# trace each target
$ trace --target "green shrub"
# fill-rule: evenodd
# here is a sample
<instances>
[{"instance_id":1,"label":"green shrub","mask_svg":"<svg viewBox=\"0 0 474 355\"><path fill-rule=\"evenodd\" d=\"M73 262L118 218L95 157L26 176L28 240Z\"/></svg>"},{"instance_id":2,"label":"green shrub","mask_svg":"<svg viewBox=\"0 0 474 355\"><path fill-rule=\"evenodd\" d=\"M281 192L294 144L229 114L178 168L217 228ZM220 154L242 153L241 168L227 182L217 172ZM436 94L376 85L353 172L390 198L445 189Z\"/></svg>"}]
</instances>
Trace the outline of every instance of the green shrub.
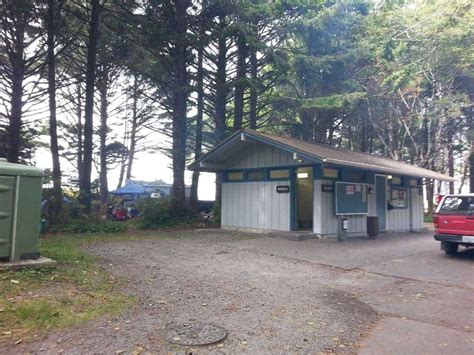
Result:
<instances>
[{"instance_id":1,"label":"green shrub","mask_svg":"<svg viewBox=\"0 0 474 355\"><path fill-rule=\"evenodd\" d=\"M136 206L140 213L140 217L137 223L139 228L146 229L151 229L163 227L169 227L187 225L192 225L195 221L195 215L188 207L183 205L170 197L156 199L152 198L139 199Z\"/></svg>"},{"instance_id":2,"label":"green shrub","mask_svg":"<svg viewBox=\"0 0 474 355\"><path fill-rule=\"evenodd\" d=\"M101 221L78 220L67 224L55 226L51 228L51 232L84 233L120 233L126 230L126 226L123 222Z\"/></svg>"}]
</instances>

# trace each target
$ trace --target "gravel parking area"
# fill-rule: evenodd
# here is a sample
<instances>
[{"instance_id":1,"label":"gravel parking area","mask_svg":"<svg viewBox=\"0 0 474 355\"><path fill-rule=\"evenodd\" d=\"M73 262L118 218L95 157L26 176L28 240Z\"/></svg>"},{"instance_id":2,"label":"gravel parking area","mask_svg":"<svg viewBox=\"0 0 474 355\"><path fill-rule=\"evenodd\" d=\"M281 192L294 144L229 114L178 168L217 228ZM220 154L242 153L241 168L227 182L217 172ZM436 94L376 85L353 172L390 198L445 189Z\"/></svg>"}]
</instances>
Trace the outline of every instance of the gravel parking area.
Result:
<instances>
[{"instance_id":1,"label":"gravel parking area","mask_svg":"<svg viewBox=\"0 0 474 355\"><path fill-rule=\"evenodd\" d=\"M240 352L365 353L369 354L406 352L467 354L474 351L474 315L472 305L474 286L474 253L467 251L456 257L445 257L429 233L383 236L376 240L354 239L342 244L332 240L312 240L297 242L274 238L216 230L212 231L175 232L183 238L148 239L135 241L112 242L89 245L88 251L99 256L104 268L128 280L127 292L138 297L138 305L119 317L99 320L80 327L50 334L18 345L6 344L1 352L86 353L176 352L233 353ZM224 327L229 335L222 343L201 347L182 347L166 342L162 336L167 325L186 322L208 322Z\"/></svg>"}]
</instances>

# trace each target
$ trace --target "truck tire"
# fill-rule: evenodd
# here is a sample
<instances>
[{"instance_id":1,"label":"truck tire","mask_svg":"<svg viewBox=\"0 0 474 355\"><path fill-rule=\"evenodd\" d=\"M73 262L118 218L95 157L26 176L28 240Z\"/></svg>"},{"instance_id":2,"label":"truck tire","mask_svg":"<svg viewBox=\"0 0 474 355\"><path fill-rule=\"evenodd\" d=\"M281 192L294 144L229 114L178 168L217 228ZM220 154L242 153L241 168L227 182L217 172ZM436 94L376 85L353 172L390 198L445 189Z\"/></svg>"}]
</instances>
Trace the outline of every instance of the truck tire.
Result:
<instances>
[{"instance_id":1,"label":"truck tire","mask_svg":"<svg viewBox=\"0 0 474 355\"><path fill-rule=\"evenodd\" d=\"M458 243L446 242L441 242L441 249L444 250L446 254L451 255L456 254L458 251L458 247L459 247Z\"/></svg>"}]
</instances>

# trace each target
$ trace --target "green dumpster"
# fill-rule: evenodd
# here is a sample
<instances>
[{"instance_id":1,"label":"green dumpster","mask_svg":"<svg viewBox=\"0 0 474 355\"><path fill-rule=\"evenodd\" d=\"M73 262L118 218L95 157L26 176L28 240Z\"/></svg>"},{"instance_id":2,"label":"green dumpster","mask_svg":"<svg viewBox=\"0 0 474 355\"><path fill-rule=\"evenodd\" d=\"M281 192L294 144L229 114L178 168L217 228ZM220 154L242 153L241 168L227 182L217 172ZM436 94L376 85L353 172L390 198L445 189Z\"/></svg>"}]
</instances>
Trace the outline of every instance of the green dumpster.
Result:
<instances>
[{"instance_id":1,"label":"green dumpster","mask_svg":"<svg viewBox=\"0 0 474 355\"><path fill-rule=\"evenodd\" d=\"M41 169L19 164L8 163L5 159L0 159L0 260L7 261L14 261L39 258L39 240L41 209L41 199L43 171Z\"/></svg>"}]
</instances>

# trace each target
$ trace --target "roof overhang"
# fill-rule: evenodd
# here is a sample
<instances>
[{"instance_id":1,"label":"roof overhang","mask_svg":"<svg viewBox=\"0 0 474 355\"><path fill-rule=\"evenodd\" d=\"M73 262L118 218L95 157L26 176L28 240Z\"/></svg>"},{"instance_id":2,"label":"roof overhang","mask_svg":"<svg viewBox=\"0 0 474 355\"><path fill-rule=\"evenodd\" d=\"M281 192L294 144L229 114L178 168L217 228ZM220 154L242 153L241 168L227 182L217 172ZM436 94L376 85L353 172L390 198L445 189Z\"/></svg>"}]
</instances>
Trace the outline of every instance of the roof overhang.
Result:
<instances>
[{"instance_id":1,"label":"roof overhang","mask_svg":"<svg viewBox=\"0 0 474 355\"><path fill-rule=\"evenodd\" d=\"M209 172L218 172L224 170L227 168L218 161L228 155L229 155L237 149L243 148L246 144L258 142L273 146L283 150L293 155L295 160L302 159L309 162L316 163L322 163L322 160L306 152L299 150L278 142L256 135L251 132L241 130L234 133L206 154L202 156L188 166L188 169Z\"/></svg>"},{"instance_id":2,"label":"roof overhang","mask_svg":"<svg viewBox=\"0 0 474 355\"><path fill-rule=\"evenodd\" d=\"M234 133L206 154L202 156L187 167L191 170L195 170L211 172L217 172L225 170L225 166L218 162L220 158L225 160L226 154L230 154L243 147L246 142L258 142L270 145L281 149L294 155L295 161L299 158L312 163L327 164L345 167L351 167L364 170L387 175L400 175L418 178L423 178L434 179L444 181L456 181L455 178L427 169L404 163L408 170L404 171L394 168L349 160L329 158L317 155L307 151L299 149L276 139L272 139L270 134L260 134L251 130L243 129Z\"/></svg>"},{"instance_id":3,"label":"roof overhang","mask_svg":"<svg viewBox=\"0 0 474 355\"><path fill-rule=\"evenodd\" d=\"M369 171L383 175L396 175L408 176L416 178L421 178L434 179L442 181L457 181L455 178L426 169L428 173L408 172L400 172L400 170L384 167L380 167L370 164L366 164L353 162L343 161L335 159L325 159L325 163L337 166L346 167L351 167L363 170Z\"/></svg>"}]
</instances>

